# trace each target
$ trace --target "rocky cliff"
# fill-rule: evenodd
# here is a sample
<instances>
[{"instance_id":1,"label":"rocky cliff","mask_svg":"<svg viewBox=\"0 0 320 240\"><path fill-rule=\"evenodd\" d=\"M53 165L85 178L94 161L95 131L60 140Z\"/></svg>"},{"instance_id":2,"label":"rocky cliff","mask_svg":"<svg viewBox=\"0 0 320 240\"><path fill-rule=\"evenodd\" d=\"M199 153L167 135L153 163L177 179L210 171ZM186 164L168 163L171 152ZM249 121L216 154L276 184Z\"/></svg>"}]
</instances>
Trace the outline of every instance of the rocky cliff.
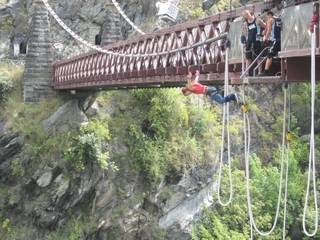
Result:
<instances>
[{"instance_id":1,"label":"rocky cliff","mask_svg":"<svg viewBox=\"0 0 320 240\"><path fill-rule=\"evenodd\" d=\"M75 231L71 221L85 225L85 230L81 239L190 239L191 225L205 206L209 206L212 202L212 195L216 189L216 184L212 177L217 167L214 162L198 163L193 167L169 173L162 177L151 187L143 176L137 173L128 157L128 145L121 135L122 128L117 129L113 124L119 123L118 117L123 117L123 111L127 111L126 116L134 114L124 103L132 100L132 95L120 92L94 102L88 107L88 101L70 100L61 106L48 117L42 121L41 127L50 137L53 142L52 148L44 151L37 148L48 147L37 143L37 139L30 140L32 133L38 139L40 136L33 129L29 134L12 132L13 128L5 117L1 121L0 144L1 199L0 204L2 222L10 218L12 236L2 228L1 234L6 237L11 236L15 239L48 239L72 239L61 237L66 235L59 233L59 237L53 238L53 233L68 226L70 231ZM80 172L68 170L69 166L64 160L56 139L59 134L69 133L92 120L105 114L114 119L111 124L110 130L114 136L109 144L111 159L119 170L103 170L93 163L87 162L84 170ZM46 145L50 143L45 139ZM128 125L123 121L124 126Z\"/></svg>"},{"instance_id":2,"label":"rocky cliff","mask_svg":"<svg viewBox=\"0 0 320 240\"><path fill-rule=\"evenodd\" d=\"M131 26L126 23L119 15L111 15L116 12L111 1L88 1L78 0L76 1L50 1L50 5L69 27L83 38L92 43L96 43L96 35L104 35L104 30L109 28L115 21L119 21L122 38L126 38L129 35L135 34L132 30ZM1 58L13 57L23 59L25 53L20 53L19 48L21 43L28 44L31 34L29 30L31 25L29 24L32 16L32 0L11 0L6 2L0 2L0 37L1 41L0 50ZM72 56L89 50L80 45L73 39L51 18L51 27L50 31L52 47L54 48L55 58L58 59ZM155 21L155 0L151 1L140 1L119 1L129 18L146 30L149 30L153 28L151 24ZM107 32L108 37L101 43L108 43L108 39L112 39L112 32Z\"/></svg>"}]
</instances>

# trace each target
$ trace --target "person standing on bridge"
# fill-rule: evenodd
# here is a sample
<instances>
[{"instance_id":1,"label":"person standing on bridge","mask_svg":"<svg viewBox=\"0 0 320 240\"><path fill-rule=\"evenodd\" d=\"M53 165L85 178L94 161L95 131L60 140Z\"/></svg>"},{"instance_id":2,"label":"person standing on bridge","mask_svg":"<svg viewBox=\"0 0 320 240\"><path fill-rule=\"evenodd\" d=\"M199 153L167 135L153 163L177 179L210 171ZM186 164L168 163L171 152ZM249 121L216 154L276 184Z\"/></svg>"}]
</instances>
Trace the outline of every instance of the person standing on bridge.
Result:
<instances>
[{"instance_id":1,"label":"person standing on bridge","mask_svg":"<svg viewBox=\"0 0 320 240\"><path fill-rule=\"evenodd\" d=\"M238 98L236 93L229 94L228 96L223 97L222 95L216 87L203 85L199 83L199 78L200 74L199 71L196 71L194 80L192 77L193 75L190 71L187 76L187 85L181 89L184 96L188 96L192 94L196 94L201 95L199 94L204 94L210 98L212 102L216 102L220 104L223 104L228 102L233 101L238 104Z\"/></svg>"},{"instance_id":2,"label":"person standing on bridge","mask_svg":"<svg viewBox=\"0 0 320 240\"><path fill-rule=\"evenodd\" d=\"M247 37L244 36L244 32L241 38L241 42L246 45L245 46L246 67L248 67L252 62L259 54L261 51L262 46L260 39L262 35L262 29L266 28L266 24L260 18L256 18L251 14L249 10L244 10L243 15L246 25L246 29L245 29ZM253 76L253 69L249 69L249 76Z\"/></svg>"},{"instance_id":3,"label":"person standing on bridge","mask_svg":"<svg viewBox=\"0 0 320 240\"><path fill-rule=\"evenodd\" d=\"M268 17L267 24L266 32L263 39L266 46L269 46L269 48L267 56L267 60L265 66L265 70L258 76L272 76L271 68L273 60L274 57L278 55L278 53L281 49L281 35L282 23L281 18L277 17L275 17L273 12L272 11L268 11L267 16Z\"/></svg>"}]
</instances>

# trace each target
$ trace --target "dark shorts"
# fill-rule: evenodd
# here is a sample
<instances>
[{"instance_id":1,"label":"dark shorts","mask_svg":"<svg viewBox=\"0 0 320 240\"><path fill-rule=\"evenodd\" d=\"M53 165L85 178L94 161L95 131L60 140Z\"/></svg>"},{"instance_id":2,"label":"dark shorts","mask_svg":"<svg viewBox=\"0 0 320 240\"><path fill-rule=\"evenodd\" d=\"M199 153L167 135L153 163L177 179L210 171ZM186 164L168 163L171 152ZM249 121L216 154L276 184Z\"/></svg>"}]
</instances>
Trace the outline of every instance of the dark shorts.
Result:
<instances>
[{"instance_id":1,"label":"dark shorts","mask_svg":"<svg viewBox=\"0 0 320 240\"><path fill-rule=\"evenodd\" d=\"M246 54L245 54L247 59L251 59L252 60L258 56L261 51L261 42L259 41L253 40L255 41L247 41L246 46L246 51L245 49Z\"/></svg>"},{"instance_id":2,"label":"dark shorts","mask_svg":"<svg viewBox=\"0 0 320 240\"><path fill-rule=\"evenodd\" d=\"M267 56L268 58L272 58L278 55L278 53L281 49L281 45L280 41L276 40L274 41L270 41L268 44L270 48L269 48Z\"/></svg>"}]
</instances>

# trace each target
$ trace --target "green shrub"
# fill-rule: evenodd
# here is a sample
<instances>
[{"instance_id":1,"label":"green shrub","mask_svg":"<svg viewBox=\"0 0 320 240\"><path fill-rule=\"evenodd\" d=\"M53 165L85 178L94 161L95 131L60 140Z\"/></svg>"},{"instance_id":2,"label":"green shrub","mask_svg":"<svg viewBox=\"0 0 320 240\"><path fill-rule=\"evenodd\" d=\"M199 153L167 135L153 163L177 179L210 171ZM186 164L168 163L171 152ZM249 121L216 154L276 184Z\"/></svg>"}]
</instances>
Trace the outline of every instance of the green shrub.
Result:
<instances>
[{"instance_id":1,"label":"green shrub","mask_svg":"<svg viewBox=\"0 0 320 240\"><path fill-rule=\"evenodd\" d=\"M0 102L1 102L5 101L8 97L10 92L12 91L13 87L13 82L11 78L7 75L2 73L0 73Z\"/></svg>"},{"instance_id":2,"label":"green shrub","mask_svg":"<svg viewBox=\"0 0 320 240\"><path fill-rule=\"evenodd\" d=\"M153 183L161 177L164 172L166 166L165 163L165 149L161 140L157 141L156 139L155 141L149 138L142 132L140 128L135 125L131 125L129 131L129 137L128 141L129 145L129 150L133 159L133 163L135 167L144 177L148 183Z\"/></svg>"},{"instance_id":3,"label":"green shrub","mask_svg":"<svg viewBox=\"0 0 320 240\"><path fill-rule=\"evenodd\" d=\"M78 240L87 239L88 235L93 231L95 231L97 226L96 225L92 219L85 219L81 218L77 219L73 217L73 218L69 219L67 223L63 225L54 232L50 233L48 237L48 240Z\"/></svg>"},{"instance_id":4,"label":"green shrub","mask_svg":"<svg viewBox=\"0 0 320 240\"><path fill-rule=\"evenodd\" d=\"M77 134L69 134L69 145L67 149L64 153L64 158L70 165L74 170L79 171L83 171L86 165L89 161L95 163L103 169L107 169L109 166L114 168L116 167L109 162L109 153L106 144L110 140L110 136L109 131L105 122L96 120L92 120L87 126L82 126Z\"/></svg>"},{"instance_id":5,"label":"green shrub","mask_svg":"<svg viewBox=\"0 0 320 240\"><path fill-rule=\"evenodd\" d=\"M244 171L240 170L233 170L232 174L234 185L234 198L231 204L226 207L222 207L216 203L205 211L202 217L195 226L193 230L193 240L200 240L204 239L208 240L241 239L249 239L250 235L250 228L247 210L245 176ZM267 231L270 227L275 215L279 186L280 168L279 164L281 154L279 149L274 155L275 158L274 165L270 164L264 165L258 157L253 154L250 163L251 192L253 208L253 215L260 230ZM303 198L305 190L303 175L300 170L298 160L301 156L301 148L306 148L294 140L291 146L291 151L289 155L288 199L286 225L287 236L286 239L302 239L301 235L297 236L297 232L301 232L302 229L296 229L301 226L301 221ZM281 239L282 233L283 216L280 210L280 216L277 227L272 235L270 239ZM222 181L222 196L228 195L228 179L224 177ZM260 239L255 232L254 239ZM223 176L226 176L226 170L225 168ZM308 224L312 225L312 219ZM283 204L280 208L283 209Z\"/></svg>"},{"instance_id":6,"label":"green shrub","mask_svg":"<svg viewBox=\"0 0 320 240\"><path fill-rule=\"evenodd\" d=\"M12 224L10 220L10 219L6 218L2 223L2 226L1 226L3 230L7 233L11 233L12 231Z\"/></svg>"},{"instance_id":7,"label":"green shrub","mask_svg":"<svg viewBox=\"0 0 320 240\"><path fill-rule=\"evenodd\" d=\"M16 238L16 230L12 223L10 219L6 218L3 218L1 215L0 224L0 239L6 239L15 240Z\"/></svg>"},{"instance_id":8,"label":"green shrub","mask_svg":"<svg viewBox=\"0 0 320 240\"><path fill-rule=\"evenodd\" d=\"M25 172L25 171L20 159L16 159L12 161L10 166L11 170L11 174L14 176L20 177L24 176Z\"/></svg>"},{"instance_id":9,"label":"green shrub","mask_svg":"<svg viewBox=\"0 0 320 240\"><path fill-rule=\"evenodd\" d=\"M2 30L8 32L13 28L13 26L14 20L12 16L8 16L1 21L3 22L0 22L0 30Z\"/></svg>"}]
</instances>

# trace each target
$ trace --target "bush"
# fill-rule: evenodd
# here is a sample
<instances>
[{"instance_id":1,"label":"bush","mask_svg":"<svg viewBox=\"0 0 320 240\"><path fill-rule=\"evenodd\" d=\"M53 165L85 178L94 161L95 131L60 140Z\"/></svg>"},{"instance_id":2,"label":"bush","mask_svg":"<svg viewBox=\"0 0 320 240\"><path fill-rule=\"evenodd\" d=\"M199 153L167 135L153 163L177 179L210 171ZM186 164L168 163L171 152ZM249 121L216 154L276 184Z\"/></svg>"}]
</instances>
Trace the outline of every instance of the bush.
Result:
<instances>
[{"instance_id":1,"label":"bush","mask_svg":"<svg viewBox=\"0 0 320 240\"><path fill-rule=\"evenodd\" d=\"M21 86L20 81L22 77L24 69L24 67L20 65L16 65L11 63L0 63L0 103L4 101L4 100L8 100L8 99L10 93L10 98L13 97L18 98L20 102L21 100ZM1 104L0 106L2 107L5 105Z\"/></svg>"},{"instance_id":2,"label":"bush","mask_svg":"<svg viewBox=\"0 0 320 240\"><path fill-rule=\"evenodd\" d=\"M106 145L108 140L110 140L110 136L109 131L105 122L94 120L87 125L81 127L79 132L75 135L69 134L69 140L70 144L67 149L64 153L64 158L70 165L74 170L79 171L83 171L86 165L89 161L95 163L103 169L108 169L109 166L116 168L109 161L109 153Z\"/></svg>"},{"instance_id":3,"label":"bush","mask_svg":"<svg viewBox=\"0 0 320 240\"><path fill-rule=\"evenodd\" d=\"M25 172L24 168L20 159L16 159L12 161L10 166L11 170L11 173L13 176L20 177L24 176Z\"/></svg>"},{"instance_id":4,"label":"bush","mask_svg":"<svg viewBox=\"0 0 320 240\"><path fill-rule=\"evenodd\" d=\"M244 171L238 170L234 170L232 175L234 183L234 197L232 203L228 206L223 208L219 205L215 204L204 212L202 217L195 226L193 230L193 240L234 239L249 239L250 235L250 228L247 210L245 176ZM260 159L253 154L251 160L250 168L251 176L251 191L254 217L258 226L261 230L266 231L270 228L275 215L278 193L280 173L280 150L274 154L275 160L274 165L269 164L263 165ZM288 197L287 204L286 228L287 234L286 239L302 239L301 234L301 221L303 198L305 190L304 187L303 175L299 168L300 150L305 147L295 141L291 144L291 151L289 155ZM277 227L272 235L271 239L281 239L282 233L283 213L281 210ZM228 186L227 178L223 178L222 187ZM222 194L228 194L228 189L222 188ZM254 239L260 239L255 232ZM312 225L312 219L308 224Z\"/></svg>"},{"instance_id":5,"label":"bush","mask_svg":"<svg viewBox=\"0 0 320 240\"><path fill-rule=\"evenodd\" d=\"M1 73L0 76L0 102L2 102L6 100L9 94L13 88L13 82L8 75Z\"/></svg>"},{"instance_id":6,"label":"bush","mask_svg":"<svg viewBox=\"0 0 320 240\"><path fill-rule=\"evenodd\" d=\"M129 141L128 139L129 146L129 150L133 159L133 163L136 169L141 173L148 183L152 183L158 180L163 173L165 169L165 149L162 141L155 141L149 138L144 134L142 132L140 128L135 125L131 125L129 131Z\"/></svg>"},{"instance_id":7,"label":"bush","mask_svg":"<svg viewBox=\"0 0 320 240\"><path fill-rule=\"evenodd\" d=\"M75 240L88 239L90 234L91 233L96 230L96 224L92 219L88 218L84 219L83 217L77 217L79 218L72 217L72 218L68 220L65 224L61 225L55 232L51 232L46 239L51 240Z\"/></svg>"}]
</instances>

